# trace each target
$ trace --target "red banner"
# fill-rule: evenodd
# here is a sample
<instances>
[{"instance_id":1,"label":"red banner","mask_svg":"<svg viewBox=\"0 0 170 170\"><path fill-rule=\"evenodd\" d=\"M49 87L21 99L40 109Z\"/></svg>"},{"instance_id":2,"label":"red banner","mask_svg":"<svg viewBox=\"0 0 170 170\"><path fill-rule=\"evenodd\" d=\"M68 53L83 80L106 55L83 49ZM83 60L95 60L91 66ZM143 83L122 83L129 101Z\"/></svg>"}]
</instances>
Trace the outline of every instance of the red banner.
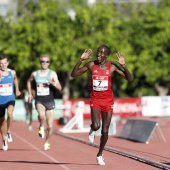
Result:
<instances>
[{"instance_id":1,"label":"red banner","mask_svg":"<svg viewBox=\"0 0 170 170\"><path fill-rule=\"evenodd\" d=\"M115 101L113 111L113 115L114 115L122 117L127 117L142 116L141 98L124 98L119 99L115 99ZM90 100L86 99L79 99L75 100L69 99L71 100L64 100L63 103L66 107L66 109L64 109L64 116L69 117L73 117L75 113L75 111L78 106L80 102L83 103L84 111L84 118L90 118Z\"/></svg>"},{"instance_id":2,"label":"red banner","mask_svg":"<svg viewBox=\"0 0 170 170\"><path fill-rule=\"evenodd\" d=\"M122 99L115 99L113 111L113 115L119 115L121 117L127 117L138 116L142 116L142 111L141 98L129 98L125 99L121 98Z\"/></svg>"}]
</instances>

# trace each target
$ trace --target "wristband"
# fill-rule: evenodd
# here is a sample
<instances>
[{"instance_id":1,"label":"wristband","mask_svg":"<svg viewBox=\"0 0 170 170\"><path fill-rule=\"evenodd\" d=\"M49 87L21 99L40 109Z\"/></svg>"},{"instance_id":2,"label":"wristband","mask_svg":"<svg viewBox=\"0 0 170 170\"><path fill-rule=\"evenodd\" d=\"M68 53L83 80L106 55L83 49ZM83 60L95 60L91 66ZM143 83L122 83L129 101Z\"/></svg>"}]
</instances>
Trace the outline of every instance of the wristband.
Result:
<instances>
[{"instance_id":1,"label":"wristband","mask_svg":"<svg viewBox=\"0 0 170 170\"><path fill-rule=\"evenodd\" d=\"M79 61L82 63L84 61L80 59Z\"/></svg>"}]
</instances>

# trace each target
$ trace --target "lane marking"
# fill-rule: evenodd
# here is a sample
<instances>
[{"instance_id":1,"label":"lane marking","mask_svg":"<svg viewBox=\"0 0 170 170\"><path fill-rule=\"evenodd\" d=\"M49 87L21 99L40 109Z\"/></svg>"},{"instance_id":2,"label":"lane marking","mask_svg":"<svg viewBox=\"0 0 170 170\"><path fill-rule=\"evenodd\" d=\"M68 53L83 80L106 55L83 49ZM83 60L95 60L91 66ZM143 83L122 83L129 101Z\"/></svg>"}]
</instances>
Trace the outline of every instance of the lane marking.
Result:
<instances>
[{"instance_id":1,"label":"lane marking","mask_svg":"<svg viewBox=\"0 0 170 170\"><path fill-rule=\"evenodd\" d=\"M164 163L158 162L154 160L153 160L140 156L124 151L123 151L116 149L115 149L111 147L105 146L104 150L108 151L112 153L118 154L125 157L132 158L132 159L149 165L152 166L156 167L170 170L170 166ZM80 142L85 144L88 145L99 148L99 144L93 143L90 142L83 139L72 136L65 134L62 133L55 130L54 129L53 133L60 136L64 137L68 139Z\"/></svg>"},{"instance_id":2,"label":"lane marking","mask_svg":"<svg viewBox=\"0 0 170 170\"><path fill-rule=\"evenodd\" d=\"M17 134L13 132L14 135L21 140L33 148L40 153L44 155L53 161L53 162L61 164L59 163L62 163L58 161L54 158L44 152L40 150L29 142L27 141ZM64 165L58 165L60 166L65 170L71 170L69 168Z\"/></svg>"}]
</instances>

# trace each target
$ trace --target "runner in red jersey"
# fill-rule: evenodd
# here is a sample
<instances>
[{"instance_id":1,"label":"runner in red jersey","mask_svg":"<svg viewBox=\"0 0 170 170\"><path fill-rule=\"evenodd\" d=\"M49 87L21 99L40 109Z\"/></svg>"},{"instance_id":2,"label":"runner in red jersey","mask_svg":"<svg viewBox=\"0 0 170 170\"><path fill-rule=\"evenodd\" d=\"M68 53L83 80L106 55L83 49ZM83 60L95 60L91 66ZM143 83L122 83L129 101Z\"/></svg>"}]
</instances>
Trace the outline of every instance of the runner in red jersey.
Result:
<instances>
[{"instance_id":1,"label":"runner in red jersey","mask_svg":"<svg viewBox=\"0 0 170 170\"><path fill-rule=\"evenodd\" d=\"M108 112L113 110L114 97L112 89L111 74L110 70L111 66L111 64L112 63L108 62L105 69L100 69L99 65L95 62L94 61L94 65L92 71L91 88L91 92L90 99L91 97L90 104L91 108L95 108L104 112Z\"/></svg>"},{"instance_id":2,"label":"runner in red jersey","mask_svg":"<svg viewBox=\"0 0 170 170\"><path fill-rule=\"evenodd\" d=\"M90 96L91 118L91 123L92 121L91 128L89 134L89 140L90 142L94 142L95 135L95 131L97 131L100 127L100 115L102 119L102 126L100 144L99 150L97 154L97 163L100 165L105 165L104 159L103 156L103 151L105 146L108 139L108 135L109 127L112 116L114 100L114 97L112 87L112 83L111 78L114 72L118 73L119 76L129 81L133 80L131 73L129 71L126 66L125 61L124 54L123 56L120 52L116 53L117 59L116 61L120 64L123 69L122 69L118 66L115 64L108 61L107 60L110 54L110 48L104 45L98 47L96 55L97 56L97 60L88 62L82 67L80 67L81 63L85 60L89 59L92 52L92 50L91 49L87 50L84 51L79 60L74 67L71 73L71 76L74 77L80 76L88 70L92 71L91 72L91 92Z\"/></svg>"}]
</instances>

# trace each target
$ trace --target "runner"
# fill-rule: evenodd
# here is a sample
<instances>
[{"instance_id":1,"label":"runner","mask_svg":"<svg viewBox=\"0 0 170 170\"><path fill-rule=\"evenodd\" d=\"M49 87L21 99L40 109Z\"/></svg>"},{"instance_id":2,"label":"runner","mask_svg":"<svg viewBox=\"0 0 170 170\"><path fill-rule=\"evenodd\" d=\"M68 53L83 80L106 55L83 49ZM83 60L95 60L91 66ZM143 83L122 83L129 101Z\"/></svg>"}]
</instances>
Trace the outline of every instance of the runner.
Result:
<instances>
[{"instance_id":1,"label":"runner","mask_svg":"<svg viewBox=\"0 0 170 170\"><path fill-rule=\"evenodd\" d=\"M58 90L61 91L62 88L58 79L57 73L50 69L49 70L50 61L50 57L47 55L41 55L40 58L41 69L33 72L27 82L27 85L29 101L30 103L32 99L32 95L31 90L32 90L31 83L34 79L36 83L35 106L38 112L39 127L39 131L38 132L40 137L43 138L45 137L44 130L44 117L46 117L47 129L46 137L44 146L44 150L50 150L50 138L52 133L53 127L53 119L55 104L54 99L54 95L52 89L53 87Z\"/></svg>"},{"instance_id":2,"label":"runner","mask_svg":"<svg viewBox=\"0 0 170 170\"><path fill-rule=\"evenodd\" d=\"M9 69L8 66L9 65L8 58L7 56L3 55L4 56L0 56L0 129L2 137L3 142L2 147L3 150L7 150L8 148L7 140L8 142L12 142L13 141L11 133L11 129L13 117L13 112L15 104L15 100L14 87L15 85L15 90L16 96L18 96L22 93L19 90L18 81L16 73L16 71L14 70ZM7 109L7 131L6 133L5 126L5 112Z\"/></svg>"},{"instance_id":3,"label":"runner","mask_svg":"<svg viewBox=\"0 0 170 170\"><path fill-rule=\"evenodd\" d=\"M132 77L129 71L126 66L124 57L121 53L117 53L117 59L116 61L120 64L123 69L122 69L115 64L108 61L107 60L110 54L110 48L104 45L103 45L99 47L98 47L96 55L97 56L97 60L87 62L84 66L80 67L83 61L89 59L92 52L92 50L91 49L87 50L83 53L73 69L71 75L72 77L76 77L81 75L87 71L90 70L91 74L91 92L90 96L91 118L91 123L92 121L91 128L89 134L89 140L90 142L94 142L95 135L95 131L97 131L100 127L100 117L101 115L102 123L100 145L99 150L97 154L97 163L100 165L105 165L104 159L103 156L103 151L105 146L108 139L108 131L110 123L112 116L114 100L114 97L112 87L112 83L111 78L114 72L118 73L119 76L129 81L132 81Z\"/></svg>"},{"instance_id":4,"label":"runner","mask_svg":"<svg viewBox=\"0 0 170 170\"><path fill-rule=\"evenodd\" d=\"M28 92L26 89L24 90L23 91L24 96L23 97L24 105L26 113L26 123L28 126L28 128L31 132L32 130L32 116L33 106L32 101L30 104L28 101ZM32 95L34 99L35 96L35 92L36 91L32 90Z\"/></svg>"}]
</instances>

